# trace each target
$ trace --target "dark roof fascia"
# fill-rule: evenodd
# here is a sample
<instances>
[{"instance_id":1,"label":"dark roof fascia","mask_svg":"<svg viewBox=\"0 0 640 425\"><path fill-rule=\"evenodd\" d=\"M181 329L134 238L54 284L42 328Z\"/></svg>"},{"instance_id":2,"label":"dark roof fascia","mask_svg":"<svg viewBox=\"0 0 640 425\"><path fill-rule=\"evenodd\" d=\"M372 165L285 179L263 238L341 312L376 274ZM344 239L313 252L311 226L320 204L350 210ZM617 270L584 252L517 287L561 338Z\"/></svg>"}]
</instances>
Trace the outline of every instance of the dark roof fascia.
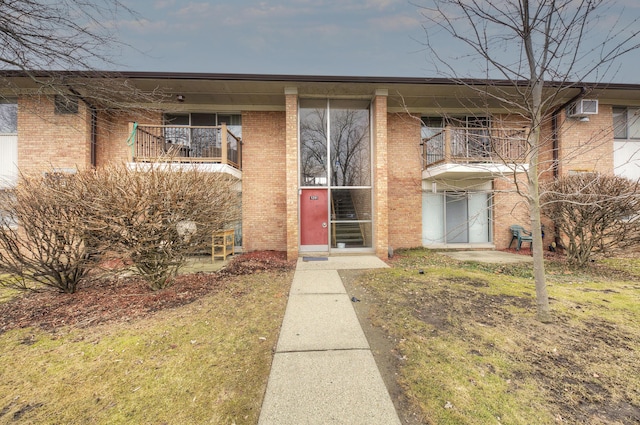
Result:
<instances>
[{"instance_id":1,"label":"dark roof fascia","mask_svg":"<svg viewBox=\"0 0 640 425\"><path fill-rule=\"evenodd\" d=\"M3 77L42 77L109 78L151 79L162 80L201 80L234 81L277 82L307 82L330 83L360 83L389 84L457 84L457 80L444 78L394 77L350 76L308 75L278 74L243 74L221 73L171 72L121 71L99 71L95 70L87 71L39 70L26 71L20 70L6 70L0 72ZM477 84L486 84L487 80L467 80L468 83Z\"/></svg>"},{"instance_id":2,"label":"dark roof fascia","mask_svg":"<svg viewBox=\"0 0 640 425\"><path fill-rule=\"evenodd\" d=\"M488 86L509 87L514 85L513 81L492 79L466 79L411 77L353 76L307 75L277 74L242 74L218 73L166 72L125 71L59 71L53 70L49 71L39 70L30 71L16 70L2 70L0 75L7 78L28 77L42 78L47 77L104 78L150 79L161 80L195 80L228 81L278 82L291 83L352 83L359 84L424 85L428 84L437 85ZM640 90L640 84L618 83L561 82L548 81L544 84L551 87L579 88L586 87L592 90L605 89ZM530 82L524 80L516 82L518 86L527 86Z\"/></svg>"}]
</instances>

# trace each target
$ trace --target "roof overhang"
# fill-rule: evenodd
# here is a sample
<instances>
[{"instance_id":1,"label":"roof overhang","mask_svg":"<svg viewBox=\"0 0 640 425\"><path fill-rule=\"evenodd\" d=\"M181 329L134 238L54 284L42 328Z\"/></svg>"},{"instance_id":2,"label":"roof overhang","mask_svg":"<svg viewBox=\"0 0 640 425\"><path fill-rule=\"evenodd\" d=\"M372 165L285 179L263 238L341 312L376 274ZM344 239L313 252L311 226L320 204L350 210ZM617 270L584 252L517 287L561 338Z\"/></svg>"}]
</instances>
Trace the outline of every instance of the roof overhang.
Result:
<instances>
[{"instance_id":1,"label":"roof overhang","mask_svg":"<svg viewBox=\"0 0 640 425\"><path fill-rule=\"evenodd\" d=\"M382 89L388 92L388 112L434 113L440 115L444 110L449 114L477 111L502 112L510 102L500 102L483 93L493 93L502 98L528 85L527 81L402 77L283 75L200 73L68 71L1 71L0 78L11 82L0 89L18 88L36 90L43 85L36 81L63 81L71 87L80 87L79 91L92 89L95 81L122 81L144 92L156 92L161 94L168 109L190 111L206 111L210 109L218 111L285 110L285 89L295 87L300 98L372 98ZM585 88L586 97L600 98L602 102L631 106L640 104L640 85L630 84L563 83L547 82L546 87L550 90L562 89L553 103L559 105L579 94ZM177 101L177 95L185 96L182 102Z\"/></svg>"}]
</instances>

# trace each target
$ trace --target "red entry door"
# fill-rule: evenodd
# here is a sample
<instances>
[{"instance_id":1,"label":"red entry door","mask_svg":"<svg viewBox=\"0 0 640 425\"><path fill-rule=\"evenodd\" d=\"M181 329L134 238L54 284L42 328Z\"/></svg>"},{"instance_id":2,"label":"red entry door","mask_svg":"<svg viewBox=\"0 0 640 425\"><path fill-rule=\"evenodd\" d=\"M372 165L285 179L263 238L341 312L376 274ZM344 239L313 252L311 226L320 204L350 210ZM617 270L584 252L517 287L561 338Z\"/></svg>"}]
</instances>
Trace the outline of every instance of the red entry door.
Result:
<instances>
[{"instance_id":1,"label":"red entry door","mask_svg":"<svg viewBox=\"0 0 640 425\"><path fill-rule=\"evenodd\" d=\"M328 216L327 189L302 189L300 201L300 223L301 245L306 246L315 246L318 248L328 248Z\"/></svg>"}]
</instances>

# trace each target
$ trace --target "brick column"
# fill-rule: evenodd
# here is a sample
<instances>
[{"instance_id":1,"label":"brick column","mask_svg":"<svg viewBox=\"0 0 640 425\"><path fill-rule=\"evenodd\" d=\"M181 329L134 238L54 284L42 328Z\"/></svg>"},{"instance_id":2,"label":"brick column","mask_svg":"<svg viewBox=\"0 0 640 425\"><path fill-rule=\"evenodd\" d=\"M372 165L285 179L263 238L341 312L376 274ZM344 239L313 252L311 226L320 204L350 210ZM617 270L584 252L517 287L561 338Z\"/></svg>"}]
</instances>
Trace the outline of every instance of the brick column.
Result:
<instances>
[{"instance_id":1,"label":"brick column","mask_svg":"<svg viewBox=\"0 0 640 425\"><path fill-rule=\"evenodd\" d=\"M376 255L380 258L384 259L388 258L389 235L388 198L388 178L387 123L387 104L388 90L384 89L378 89L375 93L373 104L373 124L374 128L373 135L373 159L374 221L374 246Z\"/></svg>"},{"instance_id":2,"label":"brick column","mask_svg":"<svg viewBox=\"0 0 640 425\"><path fill-rule=\"evenodd\" d=\"M290 260L297 258L299 245L298 224L299 220L298 215L298 201L299 199L298 190L298 91L296 87L286 87L285 92L286 124L286 157L285 161L286 171L286 232L287 258Z\"/></svg>"}]
</instances>

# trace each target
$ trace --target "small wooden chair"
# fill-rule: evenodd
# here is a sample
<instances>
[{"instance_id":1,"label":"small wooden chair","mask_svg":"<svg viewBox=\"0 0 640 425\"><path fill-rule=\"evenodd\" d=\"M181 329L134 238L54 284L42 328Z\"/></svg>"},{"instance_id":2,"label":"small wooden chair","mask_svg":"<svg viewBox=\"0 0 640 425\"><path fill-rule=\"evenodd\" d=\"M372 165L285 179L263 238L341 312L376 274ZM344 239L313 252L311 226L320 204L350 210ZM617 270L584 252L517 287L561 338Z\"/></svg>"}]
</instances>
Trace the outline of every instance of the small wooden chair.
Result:
<instances>
[{"instance_id":1,"label":"small wooden chair","mask_svg":"<svg viewBox=\"0 0 640 425\"><path fill-rule=\"evenodd\" d=\"M510 242L509 249L515 239L517 241L516 250L519 251L523 242L525 243L529 243L529 249L531 249L533 240L532 236L532 232L525 230L522 226L518 225L511 225L510 228L512 234L512 238Z\"/></svg>"}]
</instances>

